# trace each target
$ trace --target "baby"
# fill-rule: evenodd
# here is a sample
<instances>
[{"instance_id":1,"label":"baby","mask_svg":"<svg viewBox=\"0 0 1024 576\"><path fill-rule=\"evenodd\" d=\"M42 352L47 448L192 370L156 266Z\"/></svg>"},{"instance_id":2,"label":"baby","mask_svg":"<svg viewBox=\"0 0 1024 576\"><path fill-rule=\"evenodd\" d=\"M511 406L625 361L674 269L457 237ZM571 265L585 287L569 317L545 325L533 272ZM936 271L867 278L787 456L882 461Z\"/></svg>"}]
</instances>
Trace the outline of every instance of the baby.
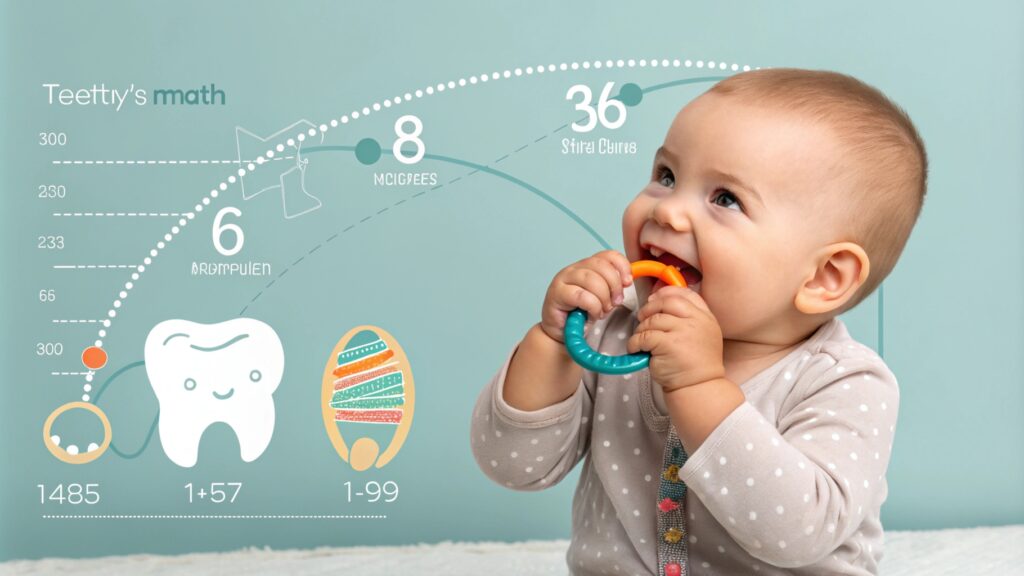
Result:
<instances>
[{"instance_id":1,"label":"baby","mask_svg":"<svg viewBox=\"0 0 1024 576\"><path fill-rule=\"evenodd\" d=\"M655 157L650 180L625 210L622 221L625 255L607 250L568 266L556 274L544 299L540 319L509 354L505 364L478 397L471 426L472 454L492 480L517 490L541 490L557 483L586 456L574 497L572 537L566 560L573 574L679 575L686 574L877 574L884 547L879 508L887 497L886 471L891 452L899 400L897 380L877 353L852 339L839 316L869 296L893 268L921 211L926 190L927 158L921 138L905 112L872 87L844 74L777 67L740 73L720 82L679 111ZM610 355L648 351L650 368L624 376L587 372L570 359L562 339L566 314L577 307L588 312L586 340L594 350ZM630 276L630 262L647 258L678 267L689 285L683 288Z\"/></svg>"}]
</instances>

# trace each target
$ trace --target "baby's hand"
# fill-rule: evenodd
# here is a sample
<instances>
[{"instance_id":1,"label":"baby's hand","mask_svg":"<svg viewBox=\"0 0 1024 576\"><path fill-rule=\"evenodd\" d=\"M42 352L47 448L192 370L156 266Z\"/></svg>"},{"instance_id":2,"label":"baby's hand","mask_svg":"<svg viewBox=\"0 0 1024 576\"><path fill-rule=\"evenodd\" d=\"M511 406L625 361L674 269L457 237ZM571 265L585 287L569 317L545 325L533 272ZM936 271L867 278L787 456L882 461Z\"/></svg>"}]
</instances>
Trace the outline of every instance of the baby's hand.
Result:
<instances>
[{"instance_id":1,"label":"baby's hand","mask_svg":"<svg viewBox=\"0 0 1024 576\"><path fill-rule=\"evenodd\" d=\"M579 307L588 313L588 326L595 320L602 317L623 301L623 289L632 283L631 267L629 261L623 254L610 250L606 250L570 265L556 274L547 291L542 308L541 328L549 336L559 342L564 342L564 328L568 313Z\"/></svg>"},{"instance_id":2,"label":"baby's hand","mask_svg":"<svg viewBox=\"0 0 1024 576\"><path fill-rule=\"evenodd\" d=\"M651 353L649 367L652 377L667 393L681 388L724 377L723 348L723 338L720 326L703 299L694 290L669 285L661 288L649 297L646 304L637 312L638 326L626 345L630 354L644 350Z\"/></svg>"}]
</instances>

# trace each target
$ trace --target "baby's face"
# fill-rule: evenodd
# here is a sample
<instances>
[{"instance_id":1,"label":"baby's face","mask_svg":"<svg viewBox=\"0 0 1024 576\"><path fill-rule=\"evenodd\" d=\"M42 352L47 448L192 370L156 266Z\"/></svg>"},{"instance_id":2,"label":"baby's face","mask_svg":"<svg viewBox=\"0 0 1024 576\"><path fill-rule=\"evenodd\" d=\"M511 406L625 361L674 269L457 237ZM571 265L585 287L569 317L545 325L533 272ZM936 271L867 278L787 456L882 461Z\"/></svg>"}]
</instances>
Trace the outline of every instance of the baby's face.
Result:
<instances>
[{"instance_id":1,"label":"baby's face","mask_svg":"<svg viewBox=\"0 0 1024 576\"><path fill-rule=\"evenodd\" d=\"M825 127L809 123L792 114L747 105L727 96L706 93L689 104L676 116L655 158L651 180L629 205L623 214L623 238L628 260L653 259L676 265L681 260L696 270L681 266L689 286L699 293L717 319L726 339L767 337L769 327L795 312L794 299L800 286L815 273L814 253L829 241L827 218L815 215L815 202L825 199L831 185L834 189L841 153L838 143ZM644 304L651 290L662 286L646 278L636 281L640 303Z\"/></svg>"}]
</instances>

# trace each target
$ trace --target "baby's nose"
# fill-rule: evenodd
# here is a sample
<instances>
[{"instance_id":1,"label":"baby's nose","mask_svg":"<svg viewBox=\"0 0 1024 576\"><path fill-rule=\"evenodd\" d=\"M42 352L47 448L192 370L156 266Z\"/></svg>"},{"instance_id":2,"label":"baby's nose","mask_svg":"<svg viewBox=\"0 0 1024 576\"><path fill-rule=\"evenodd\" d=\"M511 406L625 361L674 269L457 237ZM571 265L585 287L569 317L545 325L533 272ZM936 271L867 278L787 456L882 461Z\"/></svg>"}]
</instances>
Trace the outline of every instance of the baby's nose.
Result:
<instances>
[{"instance_id":1,"label":"baby's nose","mask_svg":"<svg viewBox=\"0 0 1024 576\"><path fill-rule=\"evenodd\" d=\"M662 199L654 208L652 219L661 226L679 232L686 232L692 230L692 223L686 201L678 196L674 195Z\"/></svg>"}]
</instances>

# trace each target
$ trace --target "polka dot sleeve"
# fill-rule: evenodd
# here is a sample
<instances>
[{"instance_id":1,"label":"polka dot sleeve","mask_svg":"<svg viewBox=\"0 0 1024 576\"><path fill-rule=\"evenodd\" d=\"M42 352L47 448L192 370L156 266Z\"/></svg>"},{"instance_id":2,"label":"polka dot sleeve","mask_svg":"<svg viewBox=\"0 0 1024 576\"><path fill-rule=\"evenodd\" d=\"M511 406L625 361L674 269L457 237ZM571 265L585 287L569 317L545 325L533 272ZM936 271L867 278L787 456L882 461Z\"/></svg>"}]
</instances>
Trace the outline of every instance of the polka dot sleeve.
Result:
<instances>
[{"instance_id":1,"label":"polka dot sleeve","mask_svg":"<svg viewBox=\"0 0 1024 576\"><path fill-rule=\"evenodd\" d=\"M680 477L736 542L752 556L778 567L797 567L815 563L831 553L856 532L868 514L876 517L888 491L884 479L890 455L899 399L896 379L880 359L844 359L838 362L829 357L816 369L804 375L780 407L777 425L766 420L756 408L747 401L726 417L682 467Z\"/></svg>"},{"instance_id":2,"label":"polka dot sleeve","mask_svg":"<svg viewBox=\"0 0 1024 576\"><path fill-rule=\"evenodd\" d=\"M593 372L585 371L576 391L572 396L556 404L533 411L522 411L511 406L503 399L503 388L506 374L515 351L514 347L498 372L481 392L476 402L471 423L471 447L476 462L485 475L501 485L518 490L541 490L560 482L586 454L589 446L596 376ZM588 327L586 338L593 348L599 345L601 331ZM602 319L595 326L604 326L606 319Z\"/></svg>"}]
</instances>

